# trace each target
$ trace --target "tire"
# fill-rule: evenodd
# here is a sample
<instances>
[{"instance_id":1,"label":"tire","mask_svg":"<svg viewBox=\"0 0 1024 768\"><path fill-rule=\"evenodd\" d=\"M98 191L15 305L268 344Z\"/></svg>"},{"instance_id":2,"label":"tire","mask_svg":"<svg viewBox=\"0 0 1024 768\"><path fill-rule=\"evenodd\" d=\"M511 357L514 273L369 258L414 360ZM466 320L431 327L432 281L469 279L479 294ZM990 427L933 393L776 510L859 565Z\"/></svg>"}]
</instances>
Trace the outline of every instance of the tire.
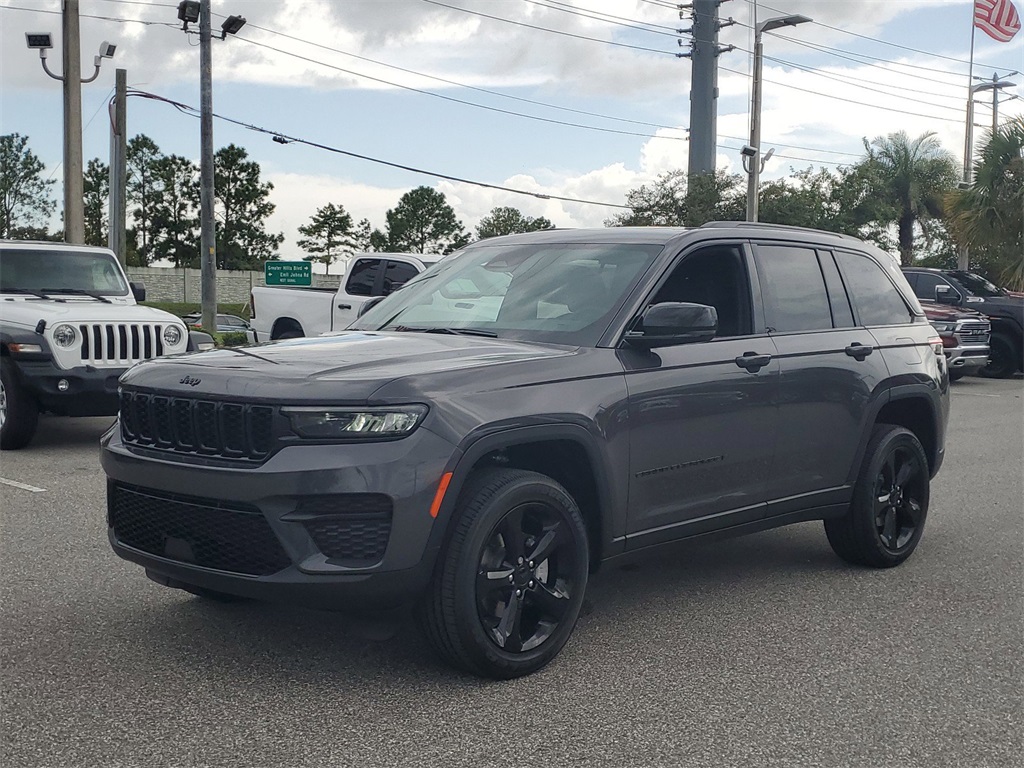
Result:
<instances>
[{"instance_id":1,"label":"tire","mask_svg":"<svg viewBox=\"0 0 1024 768\"><path fill-rule=\"evenodd\" d=\"M878 568L894 567L906 560L914 551L922 536L928 509L930 484L928 463L923 448L915 435L907 429L889 424L878 424L872 431L854 490L852 503L844 516L825 520L825 530L829 543L840 558L852 564Z\"/></svg>"},{"instance_id":2,"label":"tire","mask_svg":"<svg viewBox=\"0 0 1024 768\"><path fill-rule=\"evenodd\" d=\"M949 371L949 381L953 382L957 381L963 378L967 375L964 371Z\"/></svg>"},{"instance_id":3,"label":"tire","mask_svg":"<svg viewBox=\"0 0 1024 768\"><path fill-rule=\"evenodd\" d=\"M982 376L989 378L1007 378L1013 375L1020 367L1019 356L1021 352L1020 345L1015 343L1012 337L1005 333L993 333L990 340L990 355L988 364L980 371Z\"/></svg>"},{"instance_id":4,"label":"tire","mask_svg":"<svg viewBox=\"0 0 1024 768\"><path fill-rule=\"evenodd\" d=\"M200 587L190 587L180 587L185 591L203 600L225 604L241 602L245 602L249 599L247 598Z\"/></svg>"},{"instance_id":5,"label":"tire","mask_svg":"<svg viewBox=\"0 0 1024 768\"><path fill-rule=\"evenodd\" d=\"M541 669L557 655L569 639L581 611L589 570L589 550L585 525L576 503L563 487L547 476L522 470L486 469L473 475L460 497L452 522L452 533L440 558L430 587L416 609L420 623L437 654L452 666L485 678L512 679Z\"/></svg>"},{"instance_id":6,"label":"tire","mask_svg":"<svg viewBox=\"0 0 1024 768\"><path fill-rule=\"evenodd\" d=\"M15 375L10 364L5 360L0 361L0 450L14 450L22 448L30 443L36 431L38 420L38 406L34 399L25 389Z\"/></svg>"}]
</instances>

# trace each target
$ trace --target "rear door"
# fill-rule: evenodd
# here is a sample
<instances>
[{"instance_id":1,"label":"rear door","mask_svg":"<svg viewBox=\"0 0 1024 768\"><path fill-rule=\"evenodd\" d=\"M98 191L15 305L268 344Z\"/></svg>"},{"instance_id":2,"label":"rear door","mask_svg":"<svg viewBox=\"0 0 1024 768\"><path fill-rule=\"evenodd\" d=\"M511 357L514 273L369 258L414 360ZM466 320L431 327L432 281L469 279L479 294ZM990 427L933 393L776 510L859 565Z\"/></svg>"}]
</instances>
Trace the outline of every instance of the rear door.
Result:
<instances>
[{"instance_id":1,"label":"rear door","mask_svg":"<svg viewBox=\"0 0 1024 768\"><path fill-rule=\"evenodd\" d=\"M755 256L767 328L777 348L780 368L778 444L768 486L769 516L809 507L843 502L848 496L848 477L876 387L888 373L871 331L858 327L832 252L803 244L755 243Z\"/></svg>"}]
</instances>

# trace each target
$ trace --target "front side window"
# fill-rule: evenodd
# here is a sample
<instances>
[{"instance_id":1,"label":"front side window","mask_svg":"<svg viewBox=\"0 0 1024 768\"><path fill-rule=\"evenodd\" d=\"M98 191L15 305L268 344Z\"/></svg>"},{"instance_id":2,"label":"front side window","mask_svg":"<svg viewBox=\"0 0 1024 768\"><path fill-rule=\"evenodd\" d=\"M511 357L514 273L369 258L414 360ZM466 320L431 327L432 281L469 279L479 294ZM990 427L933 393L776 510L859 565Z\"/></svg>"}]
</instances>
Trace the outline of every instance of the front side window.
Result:
<instances>
[{"instance_id":1,"label":"front side window","mask_svg":"<svg viewBox=\"0 0 1024 768\"><path fill-rule=\"evenodd\" d=\"M909 323L913 319L910 310L896 287L883 270L881 266L869 257L845 251L837 251L836 256L858 315L861 325L868 326L896 325Z\"/></svg>"},{"instance_id":2,"label":"front side window","mask_svg":"<svg viewBox=\"0 0 1024 768\"><path fill-rule=\"evenodd\" d=\"M364 296L372 296L380 264L379 259L359 259L353 265L349 273L346 285L346 291L349 295Z\"/></svg>"},{"instance_id":3,"label":"front side window","mask_svg":"<svg viewBox=\"0 0 1024 768\"><path fill-rule=\"evenodd\" d=\"M58 250L14 249L5 249L0 252L0 292L21 292L47 295L56 294L88 294L104 296L125 296L128 292L128 287L114 257L103 252L91 253Z\"/></svg>"},{"instance_id":4,"label":"front side window","mask_svg":"<svg viewBox=\"0 0 1024 768\"><path fill-rule=\"evenodd\" d=\"M477 245L443 261L409 281L406 286L370 310L350 327L365 330L471 332L508 338L592 346L597 343L617 309L663 247L656 244L545 243L526 245Z\"/></svg>"},{"instance_id":5,"label":"front side window","mask_svg":"<svg viewBox=\"0 0 1024 768\"><path fill-rule=\"evenodd\" d=\"M719 245L703 248L688 255L672 270L664 284L659 288L651 304L670 302L684 302L701 304L714 307L718 316L718 330L715 337L730 337L752 334L751 308L749 283L742 250L736 245Z\"/></svg>"},{"instance_id":6,"label":"front side window","mask_svg":"<svg viewBox=\"0 0 1024 768\"><path fill-rule=\"evenodd\" d=\"M831 329L833 325L826 286L814 249L784 245L757 245L756 260L764 305L766 325L771 333L786 333L812 330Z\"/></svg>"},{"instance_id":7,"label":"front side window","mask_svg":"<svg viewBox=\"0 0 1024 768\"><path fill-rule=\"evenodd\" d=\"M951 286L948 282L940 276L932 273L917 273L914 288L915 294L921 299L928 301L936 301L936 288L939 286Z\"/></svg>"},{"instance_id":8,"label":"front side window","mask_svg":"<svg viewBox=\"0 0 1024 768\"><path fill-rule=\"evenodd\" d=\"M388 261L385 270L383 289L383 294L388 295L402 286L418 274L418 270L413 265L402 262L392 261Z\"/></svg>"}]
</instances>

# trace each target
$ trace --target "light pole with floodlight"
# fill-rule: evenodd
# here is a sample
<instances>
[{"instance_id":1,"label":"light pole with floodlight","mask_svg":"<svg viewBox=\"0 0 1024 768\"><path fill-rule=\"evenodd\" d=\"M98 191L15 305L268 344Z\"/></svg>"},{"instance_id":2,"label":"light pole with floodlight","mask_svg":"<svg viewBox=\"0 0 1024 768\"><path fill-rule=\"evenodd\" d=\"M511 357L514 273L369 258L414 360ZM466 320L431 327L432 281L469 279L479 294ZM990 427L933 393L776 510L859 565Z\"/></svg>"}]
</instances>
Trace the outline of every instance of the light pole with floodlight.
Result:
<instances>
[{"instance_id":1,"label":"light pole with floodlight","mask_svg":"<svg viewBox=\"0 0 1024 768\"><path fill-rule=\"evenodd\" d=\"M52 36L48 33L26 33L27 48L38 50L43 69L47 75L63 83L63 100L64 242L76 244L85 244L81 94L81 85L94 81L99 75L102 59L113 57L116 46L106 41L101 44L99 52L94 58L94 73L87 79L81 79L79 12L78 0L63 0L63 71L59 76L50 70L47 63L48 50L53 47Z\"/></svg>"},{"instance_id":2,"label":"light pole with floodlight","mask_svg":"<svg viewBox=\"0 0 1024 768\"><path fill-rule=\"evenodd\" d=\"M791 15L782 17L775 17L756 24L755 31L754 63L752 93L750 142L741 152L744 168L748 174L747 211L746 221L758 221L758 191L760 175L765 163L771 155L771 151L762 158L760 153L762 72L763 49L762 36L764 32L812 21L811 18L801 15Z\"/></svg>"}]
</instances>

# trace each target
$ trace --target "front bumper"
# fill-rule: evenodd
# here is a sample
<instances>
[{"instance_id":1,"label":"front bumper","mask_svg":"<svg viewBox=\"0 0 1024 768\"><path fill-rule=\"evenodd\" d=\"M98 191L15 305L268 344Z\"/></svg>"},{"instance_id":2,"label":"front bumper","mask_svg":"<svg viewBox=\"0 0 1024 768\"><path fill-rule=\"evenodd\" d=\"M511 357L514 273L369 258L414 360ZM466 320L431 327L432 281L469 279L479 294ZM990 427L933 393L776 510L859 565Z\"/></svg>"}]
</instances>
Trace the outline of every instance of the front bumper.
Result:
<instances>
[{"instance_id":1,"label":"front bumper","mask_svg":"<svg viewBox=\"0 0 1024 768\"><path fill-rule=\"evenodd\" d=\"M278 451L262 465L242 468L209 466L138 455L123 445L116 425L102 440L101 462L108 477L108 535L115 554L145 567L150 578L172 587L202 588L245 597L325 608L389 608L412 600L427 586L441 542L441 532L429 512L442 472L457 449L422 427L404 440L362 444L291 446ZM390 525L368 532L351 499L389 498ZM330 546L346 548L345 536L384 537L379 553L361 559L338 555ZM124 495L145 500L145 508L128 522L119 511ZM256 551L278 553L250 569L247 557ZM335 524L326 540L319 536L323 523ZM226 547L234 553L229 560L217 560ZM150 526L140 536L132 526Z\"/></svg>"},{"instance_id":2,"label":"front bumper","mask_svg":"<svg viewBox=\"0 0 1024 768\"><path fill-rule=\"evenodd\" d=\"M987 345L969 346L962 345L954 348L949 348L945 350L950 370L958 370L969 369L976 370L985 366L988 360L990 349Z\"/></svg>"},{"instance_id":3,"label":"front bumper","mask_svg":"<svg viewBox=\"0 0 1024 768\"><path fill-rule=\"evenodd\" d=\"M52 360L31 360L19 359L16 364L17 375L20 381L32 395L42 410L60 415L73 416L112 416L118 413L118 380L127 368L98 368L91 366L84 366L67 369L58 368ZM65 389L61 390L61 382L66 382Z\"/></svg>"}]
</instances>

